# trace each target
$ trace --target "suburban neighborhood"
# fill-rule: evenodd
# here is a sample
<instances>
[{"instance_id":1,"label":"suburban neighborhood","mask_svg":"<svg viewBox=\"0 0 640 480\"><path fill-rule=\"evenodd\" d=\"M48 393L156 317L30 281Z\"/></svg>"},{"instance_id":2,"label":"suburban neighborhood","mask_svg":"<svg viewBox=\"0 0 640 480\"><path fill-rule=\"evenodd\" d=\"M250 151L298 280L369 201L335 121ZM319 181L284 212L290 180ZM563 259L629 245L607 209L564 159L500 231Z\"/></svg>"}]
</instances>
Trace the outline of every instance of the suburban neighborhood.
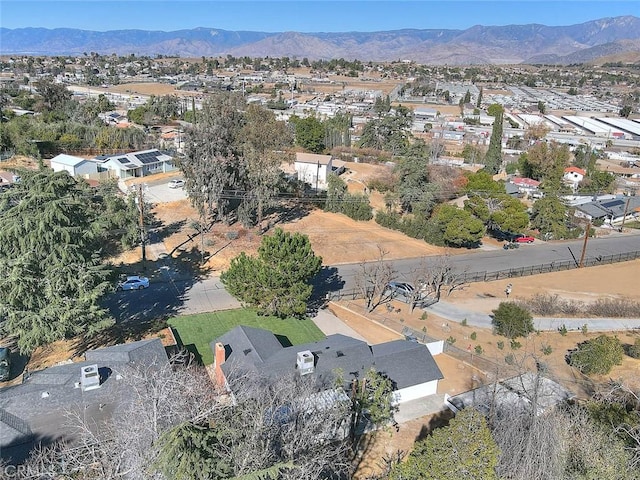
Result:
<instances>
[{"instance_id":1,"label":"suburban neighborhood","mask_svg":"<svg viewBox=\"0 0 640 480\"><path fill-rule=\"evenodd\" d=\"M640 70L623 54L592 62L476 64L426 64L410 58L386 61L233 55L193 56L114 54L34 55L0 50L0 478L324 479L637 479L640 466L640 296L637 285L640 252Z\"/></svg>"}]
</instances>

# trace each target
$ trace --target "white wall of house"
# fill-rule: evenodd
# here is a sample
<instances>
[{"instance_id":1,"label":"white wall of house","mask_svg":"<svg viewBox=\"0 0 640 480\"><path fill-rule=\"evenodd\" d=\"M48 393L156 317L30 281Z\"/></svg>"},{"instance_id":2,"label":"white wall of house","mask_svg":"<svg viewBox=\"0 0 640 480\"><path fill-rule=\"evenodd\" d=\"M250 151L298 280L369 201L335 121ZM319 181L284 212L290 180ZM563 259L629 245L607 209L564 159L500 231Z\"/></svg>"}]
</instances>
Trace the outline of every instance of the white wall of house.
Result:
<instances>
[{"instance_id":1,"label":"white wall of house","mask_svg":"<svg viewBox=\"0 0 640 480\"><path fill-rule=\"evenodd\" d=\"M398 391L393 392L393 404L401 404L413 400L436 394L437 392L438 380L435 380L428 382L397 390Z\"/></svg>"},{"instance_id":2,"label":"white wall of house","mask_svg":"<svg viewBox=\"0 0 640 480\"><path fill-rule=\"evenodd\" d=\"M68 155L59 155L51 159L50 165L54 172L66 171L70 176L79 176L97 173L97 165L93 162L83 159L80 157L75 157ZM59 157L60 161L57 160Z\"/></svg>"},{"instance_id":3,"label":"white wall of house","mask_svg":"<svg viewBox=\"0 0 640 480\"><path fill-rule=\"evenodd\" d=\"M331 161L327 164L316 164L300 162L295 162L294 166L298 176L297 179L308 183L313 188L323 189L323 190L327 188L327 172L331 172Z\"/></svg>"},{"instance_id":4,"label":"white wall of house","mask_svg":"<svg viewBox=\"0 0 640 480\"><path fill-rule=\"evenodd\" d=\"M444 340L428 343L426 345L428 349L432 356L435 356L439 354L443 353L444 347Z\"/></svg>"},{"instance_id":5,"label":"white wall of house","mask_svg":"<svg viewBox=\"0 0 640 480\"><path fill-rule=\"evenodd\" d=\"M74 166L55 163L52 160L51 164L51 168L56 172L62 171L66 171L69 175L74 176L81 176L87 174L93 174L97 173L97 167L95 163L87 161L85 161Z\"/></svg>"},{"instance_id":6,"label":"white wall of house","mask_svg":"<svg viewBox=\"0 0 640 480\"><path fill-rule=\"evenodd\" d=\"M566 172L564 175L564 179L569 182L576 183L580 183L583 179L584 178L582 174L575 172Z\"/></svg>"}]
</instances>

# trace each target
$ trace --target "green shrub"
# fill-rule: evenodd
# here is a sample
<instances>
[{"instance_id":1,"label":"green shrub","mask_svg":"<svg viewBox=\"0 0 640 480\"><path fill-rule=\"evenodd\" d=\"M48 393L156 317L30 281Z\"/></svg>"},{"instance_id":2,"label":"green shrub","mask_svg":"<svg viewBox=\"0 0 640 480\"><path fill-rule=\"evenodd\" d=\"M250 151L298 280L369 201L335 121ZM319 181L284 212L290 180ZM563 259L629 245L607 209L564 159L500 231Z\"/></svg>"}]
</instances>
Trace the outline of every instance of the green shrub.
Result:
<instances>
[{"instance_id":1,"label":"green shrub","mask_svg":"<svg viewBox=\"0 0 640 480\"><path fill-rule=\"evenodd\" d=\"M367 221L373 219L372 209L367 196L362 194L346 194L342 200L340 208L340 212L355 220L360 221Z\"/></svg>"},{"instance_id":2,"label":"green shrub","mask_svg":"<svg viewBox=\"0 0 640 480\"><path fill-rule=\"evenodd\" d=\"M504 341L497 341L497 348L501 350L504 349Z\"/></svg>"},{"instance_id":3,"label":"green shrub","mask_svg":"<svg viewBox=\"0 0 640 480\"><path fill-rule=\"evenodd\" d=\"M515 359L514 355L510 353L511 354L509 354L505 356L505 363L509 364L507 365L512 365L515 363Z\"/></svg>"},{"instance_id":4,"label":"green shrub","mask_svg":"<svg viewBox=\"0 0 640 480\"><path fill-rule=\"evenodd\" d=\"M427 312L423 312L420 317L420 320L426 321L428 317L428 316Z\"/></svg>"},{"instance_id":5,"label":"green shrub","mask_svg":"<svg viewBox=\"0 0 640 480\"><path fill-rule=\"evenodd\" d=\"M582 372L588 375L595 374L608 374L614 366L622 363L624 354L624 350L618 338L600 334L597 338L583 342L579 344L577 350L570 355L570 364L578 369Z\"/></svg>"},{"instance_id":6,"label":"green shrub","mask_svg":"<svg viewBox=\"0 0 640 480\"><path fill-rule=\"evenodd\" d=\"M544 355L550 355L552 352L553 351L551 346L549 345L543 345L542 349L541 350Z\"/></svg>"},{"instance_id":7,"label":"green shrub","mask_svg":"<svg viewBox=\"0 0 640 480\"><path fill-rule=\"evenodd\" d=\"M481 355L483 353L483 349L481 345L476 345L474 349L476 354Z\"/></svg>"},{"instance_id":8,"label":"green shrub","mask_svg":"<svg viewBox=\"0 0 640 480\"><path fill-rule=\"evenodd\" d=\"M567 332L567 329L565 324L562 325L562 326L558 328L559 333L563 336L566 336Z\"/></svg>"},{"instance_id":9,"label":"green shrub","mask_svg":"<svg viewBox=\"0 0 640 480\"><path fill-rule=\"evenodd\" d=\"M627 352L629 356L636 359L640 358L640 338L639 338L635 340L634 344L629 347Z\"/></svg>"},{"instance_id":10,"label":"green shrub","mask_svg":"<svg viewBox=\"0 0 640 480\"><path fill-rule=\"evenodd\" d=\"M588 326L585 322L581 328L581 330L583 335L587 335L588 331Z\"/></svg>"},{"instance_id":11,"label":"green shrub","mask_svg":"<svg viewBox=\"0 0 640 480\"><path fill-rule=\"evenodd\" d=\"M501 302L497 310L493 310L494 316L492 323L493 323L496 333L512 339L520 337L525 337L530 333L534 331L533 320L529 311L514 302Z\"/></svg>"},{"instance_id":12,"label":"green shrub","mask_svg":"<svg viewBox=\"0 0 640 480\"><path fill-rule=\"evenodd\" d=\"M399 214L395 213L387 213L379 210L376 214L375 219L376 223L377 223L383 227L392 229L396 230L400 230L400 222L401 218Z\"/></svg>"},{"instance_id":13,"label":"green shrub","mask_svg":"<svg viewBox=\"0 0 640 480\"><path fill-rule=\"evenodd\" d=\"M467 323L467 318L465 318L461 321L461 325L463 326L467 326L468 322Z\"/></svg>"},{"instance_id":14,"label":"green shrub","mask_svg":"<svg viewBox=\"0 0 640 480\"><path fill-rule=\"evenodd\" d=\"M446 340L447 343L452 345L456 342L456 338L452 336L449 336Z\"/></svg>"},{"instance_id":15,"label":"green shrub","mask_svg":"<svg viewBox=\"0 0 640 480\"><path fill-rule=\"evenodd\" d=\"M472 340L476 340L477 337L477 333L475 331L470 334L471 341Z\"/></svg>"},{"instance_id":16,"label":"green shrub","mask_svg":"<svg viewBox=\"0 0 640 480\"><path fill-rule=\"evenodd\" d=\"M510 345L510 346L512 350L516 350L522 347L521 343L515 340L511 340Z\"/></svg>"}]
</instances>

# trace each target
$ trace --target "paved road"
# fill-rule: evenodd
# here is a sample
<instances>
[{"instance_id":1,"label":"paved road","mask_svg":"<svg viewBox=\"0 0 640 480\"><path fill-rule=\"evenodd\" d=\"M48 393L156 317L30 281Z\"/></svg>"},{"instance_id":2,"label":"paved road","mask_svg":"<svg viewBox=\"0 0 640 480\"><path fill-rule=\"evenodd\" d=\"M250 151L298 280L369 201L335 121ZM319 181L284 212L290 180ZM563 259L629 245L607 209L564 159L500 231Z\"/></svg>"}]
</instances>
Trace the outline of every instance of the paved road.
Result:
<instances>
[{"instance_id":1,"label":"paved road","mask_svg":"<svg viewBox=\"0 0 640 480\"><path fill-rule=\"evenodd\" d=\"M179 314L206 312L240 307L239 302L225 291L217 277L194 280L174 274L166 267L147 290L119 292L106 299L106 305L119 321L137 321L168 317ZM459 255L450 257L454 267L461 271L475 272L480 271L494 272L499 270L537 265L554 261L579 260L582 245L582 241L552 243L525 245L515 250L496 250ZM359 264L347 264L334 267L326 267L316 280L321 296L328 291L354 288L354 277L360 269ZM593 257L631 252L640 250L640 235L624 235L609 238L593 239L588 242L587 257ZM395 269L403 276L409 279L411 269L420 264L420 259L405 259L392 262ZM467 318L470 325L477 314L479 319L483 315L465 311L459 319L454 312L443 316L452 320ZM441 302L431 308L446 308L446 302ZM486 315L478 322L486 322Z\"/></svg>"},{"instance_id":2,"label":"paved road","mask_svg":"<svg viewBox=\"0 0 640 480\"><path fill-rule=\"evenodd\" d=\"M151 283L149 288L141 290L117 292L107 298L105 304L117 321L122 322L137 322L161 318L168 318L176 315L209 312L237 308L241 306L239 302L226 291L217 277L208 278L195 282L191 280L179 279L172 279L167 276Z\"/></svg>"},{"instance_id":3,"label":"paved road","mask_svg":"<svg viewBox=\"0 0 640 480\"><path fill-rule=\"evenodd\" d=\"M517 249L507 250L501 249L450 256L451 263L457 271L470 273L477 272L486 272L490 273L504 270L531 267L543 264L568 261L578 265L583 247L583 239L574 241L548 242L538 242L531 244L523 244ZM640 251L640 234L613 235L607 238L595 238L588 241L585 259L594 259L610 255L623 254ZM360 270L360 264L344 264L336 266L338 274L344 283L343 288L347 290L355 287L354 279ZM396 260L391 262L401 278L411 281L411 270L419 267L421 259L412 259ZM434 257L426 257L427 264L434 261Z\"/></svg>"},{"instance_id":4,"label":"paved road","mask_svg":"<svg viewBox=\"0 0 640 480\"><path fill-rule=\"evenodd\" d=\"M640 319L610 318L548 318L540 317L533 320L535 330L548 331L556 331L564 325L569 331L576 331L581 330L584 324L588 324L588 331L620 331L632 329L640 329ZM492 328L492 319L490 315L478 312L469 311L446 301L442 301L423 309L438 316L459 323L466 319L468 325L484 328Z\"/></svg>"}]
</instances>

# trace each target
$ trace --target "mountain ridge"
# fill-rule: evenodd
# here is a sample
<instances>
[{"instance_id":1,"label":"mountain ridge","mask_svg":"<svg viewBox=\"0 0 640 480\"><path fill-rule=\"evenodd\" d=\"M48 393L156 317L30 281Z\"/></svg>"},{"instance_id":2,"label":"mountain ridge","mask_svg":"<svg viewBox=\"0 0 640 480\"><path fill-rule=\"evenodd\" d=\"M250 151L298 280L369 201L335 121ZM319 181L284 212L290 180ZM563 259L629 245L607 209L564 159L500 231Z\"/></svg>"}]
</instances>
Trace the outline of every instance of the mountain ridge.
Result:
<instances>
[{"instance_id":1,"label":"mountain ridge","mask_svg":"<svg viewBox=\"0 0 640 480\"><path fill-rule=\"evenodd\" d=\"M226 55L255 57L259 56L307 58L311 60L338 58L378 61L411 60L427 64L529 63L540 60L550 63L574 63L575 59L584 62L592 61L599 56L637 51L640 38L640 18L633 16L603 18L569 26L549 26L538 24L491 26L475 25L466 29L407 29L367 32L286 32L234 31L204 27L170 31L132 29L97 31L64 28L52 29L34 27L14 29L0 28L0 54L63 55L80 55L85 52L94 51L102 54L137 55L219 56Z\"/></svg>"}]
</instances>

